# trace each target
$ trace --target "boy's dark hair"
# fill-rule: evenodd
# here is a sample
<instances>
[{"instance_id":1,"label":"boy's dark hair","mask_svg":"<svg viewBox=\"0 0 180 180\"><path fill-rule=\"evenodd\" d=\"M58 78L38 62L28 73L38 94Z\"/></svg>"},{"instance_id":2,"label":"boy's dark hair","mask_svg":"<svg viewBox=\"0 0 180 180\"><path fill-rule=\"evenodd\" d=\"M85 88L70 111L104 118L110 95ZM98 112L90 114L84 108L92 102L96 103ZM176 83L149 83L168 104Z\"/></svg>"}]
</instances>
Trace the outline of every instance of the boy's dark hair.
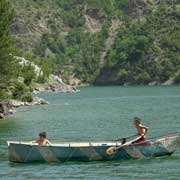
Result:
<instances>
[{"instance_id":1,"label":"boy's dark hair","mask_svg":"<svg viewBox=\"0 0 180 180\"><path fill-rule=\"evenodd\" d=\"M41 132L40 131L39 136L42 137L46 138L46 132Z\"/></svg>"},{"instance_id":2,"label":"boy's dark hair","mask_svg":"<svg viewBox=\"0 0 180 180\"><path fill-rule=\"evenodd\" d=\"M141 119L138 117L134 117L134 120L139 123L141 122Z\"/></svg>"}]
</instances>

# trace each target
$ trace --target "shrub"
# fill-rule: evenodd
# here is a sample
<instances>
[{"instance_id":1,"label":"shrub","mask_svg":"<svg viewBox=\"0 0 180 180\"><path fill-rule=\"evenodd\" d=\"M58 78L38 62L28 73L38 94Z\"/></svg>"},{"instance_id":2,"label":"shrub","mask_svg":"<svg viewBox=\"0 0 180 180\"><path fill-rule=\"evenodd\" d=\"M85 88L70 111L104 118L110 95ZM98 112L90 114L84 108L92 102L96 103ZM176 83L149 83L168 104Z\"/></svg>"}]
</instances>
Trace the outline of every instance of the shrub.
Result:
<instances>
[{"instance_id":1,"label":"shrub","mask_svg":"<svg viewBox=\"0 0 180 180\"><path fill-rule=\"evenodd\" d=\"M126 82L128 77L128 71L124 69L121 69L118 74L119 75L117 75L119 80L119 84L122 84Z\"/></svg>"},{"instance_id":2,"label":"shrub","mask_svg":"<svg viewBox=\"0 0 180 180\"><path fill-rule=\"evenodd\" d=\"M174 79L174 83L179 84L180 82L180 72L178 72L175 77Z\"/></svg>"},{"instance_id":3,"label":"shrub","mask_svg":"<svg viewBox=\"0 0 180 180\"><path fill-rule=\"evenodd\" d=\"M36 76L34 70L33 66L32 68L31 65L27 65L29 66L24 66L21 71L21 74L20 74L23 78L24 76L24 82L28 87L30 85L32 81Z\"/></svg>"},{"instance_id":4,"label":"shrub","mask_svg":"<svg viewBox=\"0 0 180 180\"><path fill-rule=\"evenodd\" d=\"M32 102L33 100L32 94L31 93L27 93L25 94L21 97L21 100L24 102Z\"/></svg>"},{"instance_id":5,"label":"shrub","mask_svg":"<svg viewBox=\"0 0 180 180\"><path fill-rule=\"evenodd\" d=\"M26 88L25 84L24 84L20 82L15 82L13 86L14 86L14 89L12 91L12 95L14 99L21 99L22 94L23 95L26 90Z\"/></svg>"},{"instance_id":6,"label":"shrub","mask_svg":"<svg viewBox=\"0 0 180 180\"><path fill-rule=\"evenodd\" d=\"M4 91L6 90L0 89L0 100L3 100L8 98L8 94Z\"/></svg>"},{"instance_id":7,"label":"shrub","mask_svg":"<svg viewBox=\"0 0 180 180\"><path fill-rule=\"evenodd\" d=\"M146 71L143 72L138 74L135 78L136 83L141 84L145 84L149 83L151 79L149 74L147 73L149 72L144 72Z\"/></svg>"}]
</instances>

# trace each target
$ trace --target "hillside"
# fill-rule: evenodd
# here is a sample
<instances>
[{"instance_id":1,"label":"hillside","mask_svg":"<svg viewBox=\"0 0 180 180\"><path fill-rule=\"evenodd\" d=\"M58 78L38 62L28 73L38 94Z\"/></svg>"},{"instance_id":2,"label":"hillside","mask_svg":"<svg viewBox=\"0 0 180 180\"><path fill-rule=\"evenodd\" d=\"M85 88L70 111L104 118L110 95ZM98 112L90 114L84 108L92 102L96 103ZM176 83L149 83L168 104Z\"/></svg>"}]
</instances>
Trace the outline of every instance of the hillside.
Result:
<instances>
[{"instance_id":1,"label":"hillside","mask_svg":"<svg viewBox=\"0 0 180 180\"><path fill-rule=\"evenodd\" d=\"M29 59L40 65L47 74L54 73L62 76L63 80L72 84L85 83L101 85L118 84L171 84L180 82L180 57L179 53L180 41L180 23L179 25L180 4L178 0L167 0L163 1L147 0L75 0L44 0L40 1L36 0L10 0L16 14L11 29L11 33L15 40L18 49L22 49L18 54Z\"/></svg>"}]
</instances>

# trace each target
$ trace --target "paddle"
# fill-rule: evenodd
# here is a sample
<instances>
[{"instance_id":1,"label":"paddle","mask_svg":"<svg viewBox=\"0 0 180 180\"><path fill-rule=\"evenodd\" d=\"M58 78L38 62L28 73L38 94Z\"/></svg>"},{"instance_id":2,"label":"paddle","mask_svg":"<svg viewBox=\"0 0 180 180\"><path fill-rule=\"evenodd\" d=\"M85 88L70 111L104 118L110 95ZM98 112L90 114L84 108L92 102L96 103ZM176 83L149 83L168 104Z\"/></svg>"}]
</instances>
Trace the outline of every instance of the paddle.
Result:
<instances>
[{"instance_id":1,"label":"paddle","mask_svg":"<svg viewBox=\"0 0 180 180\"><path fill-rule=\"evenodd\" d=\"M138 134L127 137L118 139L113 140L115 141L119 141L129 139L133 137L136 137L137 135Z\"/></svg>"},{"instance_id":2,"label":"paddle","mask_svg":"<svg viewBox=\"0 0 180 180\"><path fill-rule=\"evenodd\" d=\"M122 145L115 147L111 147L106 150L106 154L110 155L114 155L117 151L119 149L125 146L127 146L140 139L142 136L138 136L138 137L128 142L123 143L122 141ZM130 136L132 137L136 136L134 135L135 136Z\"/></svg>"}]
</instances>

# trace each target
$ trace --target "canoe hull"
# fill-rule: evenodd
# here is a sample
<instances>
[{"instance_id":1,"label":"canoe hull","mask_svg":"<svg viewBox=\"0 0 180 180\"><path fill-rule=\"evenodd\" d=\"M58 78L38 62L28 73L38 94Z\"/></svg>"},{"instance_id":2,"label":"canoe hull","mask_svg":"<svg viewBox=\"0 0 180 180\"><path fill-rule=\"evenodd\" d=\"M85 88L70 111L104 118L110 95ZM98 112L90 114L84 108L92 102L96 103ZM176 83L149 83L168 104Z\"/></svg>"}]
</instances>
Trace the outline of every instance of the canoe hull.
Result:
<instances>
[{"instance_id":1,"label":"canoe hull","mask_svg":"<svg viewBox=\"0 0 180 180\"><path fill-rule=\"evenodd\" d=\"M76 145L73 146L71 143L67 144L54 144L47 146L40 146L36 144L25 143L21 142L8 142L9 156L9 160L13 162L55 162L78 161L99 161L118 160L131 159L148 158L160 156L171 155L176 149L179 144L180 140L180 135L174 136L157 139L157 140L153 142L149 141L144 143L136 144L132 144L125 146L121 146L120 144L112 142L113 143L89 143L89 145L85 144L80 146ZM120 147L117 152L111 155L107 155L107 150L112 147Z\"/></svg>"}]
</instances>

